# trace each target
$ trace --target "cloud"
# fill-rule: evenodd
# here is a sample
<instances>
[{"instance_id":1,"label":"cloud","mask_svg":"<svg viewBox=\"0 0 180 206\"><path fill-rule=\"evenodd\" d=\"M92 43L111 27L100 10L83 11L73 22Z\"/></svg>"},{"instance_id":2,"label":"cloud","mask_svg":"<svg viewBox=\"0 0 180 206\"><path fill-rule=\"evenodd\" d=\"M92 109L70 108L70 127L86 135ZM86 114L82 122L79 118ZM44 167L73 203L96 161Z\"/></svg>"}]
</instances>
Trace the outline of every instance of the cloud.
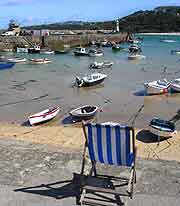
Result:
<instances>
[{"instance_id":1,"label":"cloud","mask_svg":"<svg viewBox=\"0 0 180 206\"><path fill-rule=\"evenodd\" d=\"M24 5L32 3L34 0L2 0L0 4L2 6L8 7L10 6L14 7L13 6L23 5L24 3Z\"/></svg>"}]
</instances>

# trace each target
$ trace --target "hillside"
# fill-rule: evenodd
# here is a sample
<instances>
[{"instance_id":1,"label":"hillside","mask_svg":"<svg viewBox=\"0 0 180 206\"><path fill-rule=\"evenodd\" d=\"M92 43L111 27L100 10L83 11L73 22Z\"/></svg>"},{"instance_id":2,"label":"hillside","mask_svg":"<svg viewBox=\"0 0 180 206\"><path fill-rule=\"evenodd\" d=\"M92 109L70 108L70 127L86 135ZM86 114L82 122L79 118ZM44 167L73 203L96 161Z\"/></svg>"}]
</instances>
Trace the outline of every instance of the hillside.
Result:
<instances>
[{"instance_id":1,"label":"hillside","mask_svg":"<svg viewBox=\"0 0 180 206\"><path fill-rule=\"evenodd\" d=\"M133 32L180 32L180 6L161 6L163 7L158 7L153 10L139 11L127 16L120 19L119 20L120 30L122 31ZM97 22L91 22L73 21L69 21L71 22L57 23L45 25L40 25L36 26L24 27L27 29L43 29L62 30L66 29L75 30L94 30L108 29L113 30L115 27L115 21Z\"/></svg>"}]
</instances>

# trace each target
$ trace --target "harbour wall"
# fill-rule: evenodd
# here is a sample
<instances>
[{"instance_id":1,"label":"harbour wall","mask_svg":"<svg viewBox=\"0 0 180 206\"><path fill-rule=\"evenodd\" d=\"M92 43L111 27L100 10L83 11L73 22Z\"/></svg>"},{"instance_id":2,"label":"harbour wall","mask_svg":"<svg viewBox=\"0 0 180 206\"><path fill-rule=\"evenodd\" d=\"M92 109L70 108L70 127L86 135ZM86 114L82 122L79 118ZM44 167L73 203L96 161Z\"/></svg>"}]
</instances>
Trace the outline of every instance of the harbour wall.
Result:
<instances>
[{"instance_id":1,"label":"harbour wall","mask_svg":"<svg viewBox=\"0 0 180 206\"><path fill-rule=\"evenodd\" d=\"M108 41L113 41L119 43L124 42L128 39L128 34L126 33L105 34L92 34L94 33L89 34L85 33L86 34L77 35L79 34L74 34L70 35L70 34L59 35L39 36L0 36L0 50L2 51L15 49L17 47L31 47L35 44L38 44L42 46L47 47L54 49L58 49L63 47L65 45L70 45L70 47L83 46L87 45L92 41L100 41L105 39Z\"/></svg>"}]
</instances>

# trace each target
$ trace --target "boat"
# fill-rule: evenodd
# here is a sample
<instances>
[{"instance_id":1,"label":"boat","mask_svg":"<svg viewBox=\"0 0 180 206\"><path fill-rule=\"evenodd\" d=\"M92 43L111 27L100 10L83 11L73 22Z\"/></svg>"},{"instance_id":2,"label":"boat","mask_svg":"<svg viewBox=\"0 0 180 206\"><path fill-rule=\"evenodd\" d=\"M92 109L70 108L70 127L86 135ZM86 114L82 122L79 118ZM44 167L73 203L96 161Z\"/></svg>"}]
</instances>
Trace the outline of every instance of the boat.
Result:
<instances>
[{"instance_id":1,"label":"boat","mask_svg":"<svg viewBox=\"0 0 180 206\"><path fill-rule=\"evenodd\" d=\"M116 44L113 44L112 49L114 51L120 51L124 49L124 48L121 47Z\"/></svg>"},{"instance_id":2,"label":"boat","mask_svg":"<svg viewBox=\"0 0 180 206\"><path fill-rule=\"evenodd\" d=\"M2 62L4 63L0 63L0 70L7 69L9 69L15 66L15 63L8 63L10 62L6 63L8 62Z\"/></svg>"},{"instance_id":3,"label":"boat","mask_svg":"<svg viewBox=\"0 0 180 206\"><path fill-rule=\"evenodd\" d=\"M150 95L160 94L167 93L168 91L169 85L170 87L170 82L169 82L165 79L161 80L159 80L146 83L144 83L144 86L147 94Z\"/></svg>"},{"instance_id":4,"label":"boat","mask_svg":"<svg viewBox=\"0 0 180 206\"><path fill-rule=\"evenodd\" d=\"M77 56L89 56L89 54L87 50L86 49L86 48L81 47L77 47L75 51L74 50L74 55Z\"/></svg>"},{"instance_id":5,"label":"boat","mask_svg":"<svg viewBox=\"0 0 180 206\"><path fill-rule=\"evenodd\" d=\"M160 138L160 136L165 137L169 137L176 133L175 126L174 122L168 120L164 120L156 117L151 120L150 125L149 123L151 133L152 133L159 136Z\"/></svg>"},{"instance_id":6,"label":"boat","mask_svg":"<svg viewBox=\"0 0 180 206\"><path fill-rule=\"evenodd\" d=\"M28 48L24 47L26 48L17 47L16 50L17 53L28 53Z\"/></svg>"},{"instance_id":7,"label":"boat","mask_svg":"<svg viewBox=\"0 0 180 206\"><path fill-rule=\"evenodd\" d=\"M88 53L90 57L99 57L104 55L102 50L100 49L90 49Z\"/></svg>"},{"instance_id":8,"label":"boat","mask_svg":"<svg viewBox=\"0 0 180 206\"><path fill-rule=\"evenodd\" d=\"M53 50L49 49L41 49L40 52L40 54L54 54L55 52Z\"/></svg>"},{"instance_id":9,"label":"boat","mask_svg":"<svg viewBox=\"0 0 180 206\"><path fill-rule=\"evenodd\" d=\"M34 64L45 64L53 62L46 58L39 58L37 59L30 59L30 61Z\"/></svg>"},{"instance_id":10,"label":"boat","mask_svg":"<svg viewBox=\"0 0 180 206\"><path fill-rule=\"evenodd\" d=\"M69 53L69 49L64 49L60 50L56 50L54 51L56 55L57 54L65 54Z\"/></svg>"},{"instance_id":11,"label":"boat","mask_svg":"<svg viewBox=\"0 0 180 206\"><path fill-rule=\"evenodd\" d=\"M70 115L76 118L84 119L88 119L94 117L98 110L98 107L94 105L85 105L83 106L82 106L72 110L72 111L69 112Z\"/></svg>"},{"instance_id":12,"label":"boat","mask_svg":"<svg viewBox=\"0 0 180 206\"><path fill-rule=\"evenodd\" d=\"M38 113L36 113L32 115L31 114L28 118L30 125L33 125L31 126L38 124L46 122L51 120L59 113L60 109L59 107L54 107L56 108L52 108L46 109Z\"/></svg>"},{"instance_id":13,"label":"boat","mask_svg":"<svg viewBox=\"0 0 180 206\"><path fill-rule=\"evenodd\" d=\"M134 53L128 56L129 61L130 60L136 60L145 59L146 57L146 56L135 53Z\"/></svg>"},{"instance_id":14,"label":"boat","mask_svg":"<svg viewBox=\"0 0 180 206\"><path fill-rule=\"evenodd\" d=\"M25 58L11 57L13 58L7 58L7 60L5 61L12 63L22 63L27 61L27 59Z\"/></svg>"},{"instance_id":15,"label":"boat","mask_svg":"<svg viewBox=\"0 0 180 206\"><path fill-rule=\"evenodd\" d=\"M176 41L172 39L161 39L160 42L171 43L175 43Z\"/></svg>"},{"instance_id":16,"label":"boat","mask_svg":"<svg viewBox=\"0 0 180 206\"><path fill-rule=\"evenodd\" d=\"M171 50L171 54L176 54L180 55L180 49L178 50Z\"/></svg>"},{"instance_id":17,"label":"boat","mask_svg":"<svg viewBox=\"0 0 180 206\"><path fill-rule=\"evenodd\" d=\"M95 69L99 69L108 68L110 67L115 63L106 61L103 62L99 62L99 63L95 61L94 63L90 64L90 68Z\"/></svg>"},{"instance_id":18,"label":"boat","mask_svg":"<svg viewBox=\"0 0 180 206\"><path fill-rule=\"evenodd\" d=\"M169 88L171 92L180 92L180 78L176 78L178 79L173 80L170 84Z\"/></svg>"},{"instance_id":19,"label":"boat","mask_svg":"<svg viewBox=\"0 0 180 206\"><path fill-rule=\"evenodd\" d=\"M28 53L40 53L41 48L39 47L41 46L35 45L34 47L30 48L28 48Z\"/></svg>"},{"instance_id":20,"label":"boat","mask_svg":"<svg viewBox=\"0 0 180 206\"><path fill-rule=\"evenodd\" d=\"M140 47L138 45L134 44L129 47L129 51L130 53L134 53L141 52L142 51Z\"/></svg>"},{"instance_id":21,"label":"boat","mask_svg":"<svg viewBox=\"0 0 180 206\"><path fill-rule=\"evenodd\" d=\"M87 75L81 78L77 76L76 77L76 82L79 88L80 87L86 87L91 86L102 83L105 79L106 79L107 75L99 73L93 73L88 75Z\"/></svg>"},{"instance_id":22,"label":"boat","mask_svg":"<svg viewBox=\"0 0 180 206\"><path fill-rule=\"evenodd\" d=\"M129 38L128 43L136 44L141 43L141 40L139 39L130 39Z\"/></svg>"}]
</instances>

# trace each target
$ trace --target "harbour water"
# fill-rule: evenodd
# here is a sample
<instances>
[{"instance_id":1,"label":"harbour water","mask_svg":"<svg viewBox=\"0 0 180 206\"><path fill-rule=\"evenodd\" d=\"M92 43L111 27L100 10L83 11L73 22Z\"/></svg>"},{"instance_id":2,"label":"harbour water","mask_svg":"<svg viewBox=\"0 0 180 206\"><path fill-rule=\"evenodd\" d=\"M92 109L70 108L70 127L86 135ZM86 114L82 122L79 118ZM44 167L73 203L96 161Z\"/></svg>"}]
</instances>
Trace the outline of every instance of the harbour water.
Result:
<instances>
[{"instance_id":1,"label":"harbour water","mask_svg":"<svg viewBox=\"0 0 180 206\"><path fill-rule=\"evenodd\" d=\"M140 108L142 109L135 122L135 127L146 127L154 116L156 116L168 119L172 118L180 107L180 94L171 94L151 96L145 96L143 82L166 78L169 80L180 77L180 55L172 55L171 50L180 49L180 36L163 36L163 38L176 40L176 42L170 43L160 42L161 36L144 36L144 41L141 43L142 53L147 58L139 61L128 60L128 51L112 52L112 48L103 48L104 52L104 57L75 57L72 52L63 55L15 54L10 53L8 54L3 53L2 55L14 55L24 57L28 59L33 58L40 58L45 57L51 59L52 63L44 65L33 65L28 62L26 63L16 64L15 68L8 70L4 70L0 71L0 121L4 121L21 123L27 119L28 115L33 113L38 112L51 106L61 106L60 118L61 120L67 117L70 110L84 104L94 104L100 107L101 109L97 116L98 121L116 121L131 124L137 113ZM84 75L93 71L89 69L89 65L95 61L114 61L113 67L97 71L107 74L108 78L100 85L87 88L78 88L74 86L75 75ZM128 43L121 46L128 48ZM58 124L63 123L59 120Z\"/></svg>"}]
</instances>

